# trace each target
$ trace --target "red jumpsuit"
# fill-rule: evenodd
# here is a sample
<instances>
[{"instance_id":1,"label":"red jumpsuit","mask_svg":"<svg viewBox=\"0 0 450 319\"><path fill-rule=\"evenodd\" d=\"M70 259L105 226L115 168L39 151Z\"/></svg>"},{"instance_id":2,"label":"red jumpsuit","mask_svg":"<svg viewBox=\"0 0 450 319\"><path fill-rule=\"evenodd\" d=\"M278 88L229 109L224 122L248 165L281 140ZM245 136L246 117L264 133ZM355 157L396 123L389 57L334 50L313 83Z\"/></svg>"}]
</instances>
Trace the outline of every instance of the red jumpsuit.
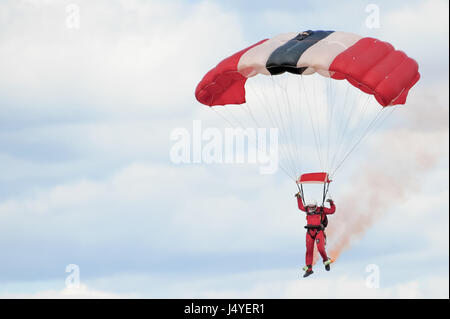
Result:
<instances>
[{"instance_id":1,"label":"red jumpsuit","mask_svg":"<svg viewBox=\"0 0 450 319\"><path fill-rule=\"evenodd\" d=\"M319 228L308 228L306 235L306 264L309 268L312 266L314 250L314 242L316 241L318 250L323 260L324 261L329 260L325 250L325 238L324 231ZM324 217L323 215L333 214L336 209L334 202L331 202L330 208L329 208L323 206L315 208L317 209L313 212L307 212L307 211L303 204L301 197L297 197L299 209L307 213L306 220L307 218L307 226L320 226L321 222Z\"/></svg>"}]
</instances>

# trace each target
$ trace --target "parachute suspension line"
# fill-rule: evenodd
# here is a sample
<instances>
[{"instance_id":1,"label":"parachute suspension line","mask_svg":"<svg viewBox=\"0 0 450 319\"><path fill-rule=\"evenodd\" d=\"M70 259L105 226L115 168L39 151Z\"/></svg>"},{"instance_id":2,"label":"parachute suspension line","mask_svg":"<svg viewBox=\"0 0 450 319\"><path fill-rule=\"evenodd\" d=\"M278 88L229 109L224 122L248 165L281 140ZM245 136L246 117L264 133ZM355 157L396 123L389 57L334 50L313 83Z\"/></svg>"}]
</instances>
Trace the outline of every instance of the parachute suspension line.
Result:
<instances>
[{"instance_id":1,"label":"parachute suspension line","mask_svg":"<svg viewBox=\"0 0 450 319\"><path fill-rule=\"evenodd\" d=\"M322 161L321 162L321 170L323 171L325 167L326 163L324 161L324 157L322 145L321 132L322 131L321 126L321 122L323 122L323 120L321 120L321 109L323 108L317 105L318 97L316 86L317 76L318 75L314 74L311 79L312 80L313 90L312 89L313 95L313 101L314 105L313 106L316 117L318 130L317 129L319 145L319 150L321 157Z\"/></svg>"},{"instance_id":2,"label":"parachute suspension line","mask_svg":"<svg viewBox=\"0 0 450 319\"><path fill-rule=\"evenodd\" d=\"M286 125L284 120L281 105L283 104L278 96L277 91L278 87L277 82L276 84L271 76L272 87L275 100L275 105L278 112L271 113L277 118L279 123L278 127L280 134L282 138L282 143L279 145L280 149L284 151L286 163L290 166L291 175L295 177L295 165L292 159L291 151L288 146L289 141L287 131ZM276 117L278 113L278 118Z\"/></svg>"},{"instance_id":3,"label":"parachute suspension line","mask_svg":"<svg viewBox=\"0 0 450 319\"><path fill-rule=\"evenodd\" d=\"M313 75L311 77L311 81L312 89L307 90L307 91L312 93L312 107L310 110L314 123L315 123L318 143L319 146L318 151L320 155L320 169L323 170L325 165L324 161L323 146L322 148L321 129L322 131L321 124L321 115L320 117L321 111L321 107L317 105L318 95L316 89L316 77L317 76Z\"/></svg>"},{"instance_id":4,"label":"parachute suspension line","mask_svg":"<svg viewBox=\"0 0 450 319\"><path fill-rule=\"evenodd\" d=\"M285 151L285 152L289 156L285 157L287 162L288 161L291 167L292 175L295 176L295 170L296 172L295 164L293 160L292 152L289 146L289 140L288 129L283 115L284 113L283 107L286 103L282 99L282 94L277 91L281 90L281 86L271 75L270 77L271 81L274 95L276 101L275 105L277 106L278 115L280 120L281 125L278 127L281 129L281 133L283 137L284 141L281 146Z\"/></svg>"},{"instance_id":5,"label":"parachute suspension line","mask_svg":"<svg viewBox=\"0 0 450 319\"><path fill-rule=\"evenodd\" d=\"M290 164L292 170L292 174L295 175L296 167L295 169L295 164L293 159L293 155L292 151L288 138L287 130L283 115L282 114L280 103L277 92L276 88L279 87L275 82L272 75L270 75L271 80L272 82L272 86L276 102L275 104L277 108L280 119L281 124L280 128L284 137L284 141L283 145L286 149L286 153L289 155L287 159Z\"/></svg>"},{"instance_id":6,"label":"parachute suspension line","mask_svg":"<svg viewBox=\"0 0 450 319\"><path fill-rule=\"evenodd\" d=\"M336 153L336 160L340 159L339 158L340 153L345 142L347 130L350 122L353 117L354 113L355 105L359 104L358 103L359 97L361 96L361 92L357 95L354 94L352 101L348 101L347 113L344 118L341 133L340 131L339 144Z\"/></svg>"},{"instance_id":7,"label":"parachute suspension line","mask_svg":"<svg viewBox=\"0 0 450 319\"><path fill-rule=\"evenodd\" d=\"M295 179L296 175L296 170L295 165L293 159L292 153L288 147L289 145L289 141L286 127L284 123L283 113L281 108L282 104L278 96L276 89L281 87L271 75L271 85L273 93L272 97L276 100L269 105L269 103L266 104L266 110L270 117L276 124L274 124L278 129L280 134L281 142L279 148L283 154L285 161L284 161L289 168L290 166L290 173ZM279 112L276 112L274 107L271 105L275 105ZM264 93L261 94L264 96Z\"/></svg>"},{"instance_id":8,"label":"parachute suspension line","mask_svg":"<svg viewBox=\"0 0 450 319\"><path fill-rule=\"evenodd\" d=\"M290 122L289 127L290 127L291 139L292 143L289 144L293 144L294 156L294 160L296 171L296 176L300 174L301 168L299 169L298 165L302 162L301 161L299 154L299 149L296 130L296 125L292 110L291 101L288 94L287 89L287 84L283 87L282 87L284 95L286 102L287 110L288 112L287 117Z\"/></svg>"},{"instance_id":9,"label":"parachute suspension line","mask_svg":"<svg viewBox=\"0 0 450 319\"><path fill-rule=\"evenodd\" d=\"M256 83L262 82L266 85L253 85L254 80L246 89L253 90L252 99L248 99L242 108L227 106L212 107L213 111L232 127L246 128L245 123L261 128L266 124L263 120L267 119L279 131L279 143L278 147L281 157L278 165L285 174L295 182L301 174L305 165L302 161L305 150L302 146L303 141L314 139L315 152L322 170L328 172L331 179L339 172L343 164L374 131L374 130L394 112L395 106L390 110L380 109L377 113L373 112L370 106L372 96L364 94L360 91L352 90L350 85L339 87L330 77L324 82L320 82L318 78L286 74L279 77L258 77ZM264 147L258 139L256 147L259 153ZM329 184L324 189L323 200L327 197ZM249 124L241 118L242 113L246 113ZM302 127L310 126L312 130L306 130ZM271 83L272 89L268 87Z\"/></svg>"},{"instance_id":10,"label":"parachute suspension line","mask_svg":"<svg viewBox=\"0 0 450 319\"><path fill-rule=\"evenodd\" d=\"M296 154L297 158L297 162L299 166L299 170L297 172L298 177L301 173L302 169L302 164L301 166L302 161L301 154L301 138L300 140L301 135L301 133L299 137L298 131L297 133L299 124L296 120L296 110L298 115L298 104L296 108L295 101L295 100L293 101L294 105L289 104L290 108L290 115L293 127L293 131L294 135ZM286 93L287 95L287 91L286 89Z\"/></svg>"},{"instance_id":11,"label":"parachute suspension line","mask_svg":"<svg viewBox=\"0 0 450 319\"><path fill-rule=\"evenodd\" d=\"M250 103L247 101L244 105L246 110L252 119L257 128L262 128L262 127L256 119L252 112L250 107ZM287 176L291 179L296 180L295 176L291 176L288 172L284 166L279 163L278 164L279 166ZM259 140L257 142L257 150L260 151L261 145L260 147Z\"/></svg>"},{"instance_id":12,"label":"parachute suspension line","mask_svg":"<svg viewBox=\"0 0 450 319\"><path fill-rule=\"evenodd\" d=\"M328 167L329 147L329 141L330 127L331 107L331 99L330 86L329 79L327 79L326 84L326 108L327 112L326 113L326 128L325 133L326 139L325 137L326 143L325 163L325 167L324 171L327 171Z\"/></svg>"},{"instance_id":13,"label":"parachute suspension line","mask_svg":"<svg viewBox=\"0 0 450 319\"><path fill-rule=\"evenodd\" d=\"M239 127L239 125L234 124L223 114L214 107L211 107L211 108L214 112L216 114L229 124L231 128L235 127ZM288 173L286 169L279 163L279 166L288 177L294 181L296 181L295 175L294 178L292 175ZM257 144L257 148L259 151L260 146L258 142ZM255 118L253 117L254 122L255 120L255 124L257 124L257 122ZM241 125L240 123L241 127L244 127ZM235 118L234 116L233 118Z\"/></svg>"},{"instance_id":14,"label":"parachute suspension line","mask_svg":"<svg viewBox=\"0 0 450 319\"><path fill-rule=\"evenodd\" d=\"M364 105L361 112L360 111L360 116L358 117L357 122L359 123L363 122L366 118L367 111L371 96L372 95L367 95L365 103L362 105ZM353 137L356 135L357 131L358 130L354 130L354 131L351 137L351 142L353 141Z\"/></svg>"},{"instance_id":15,"label":"parachute suspension line","mask_svg":"<svg viewBox=\"0 0 450 319\"><path fill-rule=\"evenodd\" d=\"M340 112L340 116L339 123L334 141L336 141L332 144L336 145L339 145L341 141L341 134L344 119L344 115L347 108L347 103L349 92L349 86L346 86L345 94L344 99L342 106L343 106L343 110L344 111ZM329 164L330 170L333 166L335 161L336 161L337 151L338 147L334 149L333 154L330 165Z\"/></svg>"},{"instance_id":16,"label":"parachute suspension line","mask_svg":"<svg viewBox=\"0 0 450 319\"><path fill-rule=\"evenodd\" d=\"M283 93L285 103L284 104L286 112L284 114L288 123L290 137L288 140L288 145L290 152L292 155L292 159L294 166L295 170L294 174L297 176L299 173L298 163L299 163L298 157L299 151L298 153L298 148L296 136L294 132L296 126L293 118L292 113L291 100L287 91L289 79L293 77L287 74L286 73L284 85L280 85L280 88Z\"/></svg>"},{"instance_id":17,"label":"parachute suspension line","mask_svg":"<svg viewBox=\"0 0 450 319\"><path fill-rule=\"evenodd\" d=\"M334 178L336 171L340 168L343 163L347 159L351 152L353 152L362 140L367 133L374 125L380 117L382 110L381 108L381 110L377 112L376 116L374 118L366 128L361 135L359 139L352 148L346 155L343 159L336 167L333 171L331 175Z\"/></svg>"},{"instance_id":18,"label":"parachute suspension line","mask_svg":"<svg viewBox=\"0 0 450 319\"><path fill-rule=\"evenodd\" d=\"M242 127L240 128L245 129L246 127L247 126L243 125L243 123L236 117L235 116L233 113L234 109L230 109L229 115L239 124L238 127Z\"/></svg>"},{"instance_id":19,"label":"parachute suspension line","mask_svg":"<svg viewBox=\"0 0 450 319\"><path fill-rule=\"evenodd\" d=\"M211 107L211 108L214 112L216 114L226 122L230 125L231 129L232 128L240 127L245 128L240 121L238 121L236 117L231 115L231 113L232 112L226 112L227 115L230 115L230 117L236 121L236 123L232 123L232 122L228 116L225 116L225 112L222 112L215 108L217 107ZM293 173L289 173L287 169L282 165L278 163L279 166L282 170L288 177L294 181L296 181L296 177L291 174ZM258 128L259 127L257 122L255 118L253 116L253 119ZM259 143L257 143L257 144L257 148L259 151L260 147ZM248 110L249 111L250 111L249 107L247 104ZM229 107L224 107L227 108Z\"/></svg>"},{"instance_id":20,"label":"parachute suspension line","mask_svg":"<svg viewBox=\"0 0 450 319\"><path fill-rule=\"evenodd\" d=\"M233 107L227 106L212 106L211 109L229 124L231 128L235 128L239 127L243 128L247 127L233 114L233 111L237 111L240 112L240 110L232 108ZM220 110L224 110L223 112Z\"/></svg>"},{"instance_id":21,"label":"parachute suspension line","mask_svg":"<svg viewBox=\"0 0 450 319\"><path fill-rule=\"evenodd\" d=\"M268 102L262 90L255 89L254 90L252 86L248 87L254 92L256 97L258 98L260 105L262 105L265 112L267 116L271 126L276 126L275 121L271 114L270 109L268 106Z\"/></svg>"},{"instance_id":22,"label":"parachute suspension line","mask_svg":"<svg viewBox=\"0 0 450 319\"><path fill-rule=\"evenodd\" d=\"M303 105L302 100L301 92L300 90L296 90L297 95L298 97L297 106L295 109L297 110L296 115L297 113L297 120L299 131L299 140L300 156L299 160L300 166L299 176L301 175L303 171L302 162L303 150L302 152L303 138L303 126L304 121L303 117L302 106ZM297 77L297 82L299 81Z\"/></svg>"},{"instance_id":23,"label":"parachute suspension line","mask_svg":"<svg viewBox=\"0 0 450 319\"><path fill-rule=\"evenodd\" d=\"M254 89L253 86L252 86L247 87L256 94L253 94L258 98L259 102L266 114L269 121L269 125L273 127L277 127L276 122L272 117L270 110L271 109L267 106L268 102L261 88L261 93L258 89ZM287 169L282 169L285 171L290 178L292 178L291 173L287 173ZM250 104L247 100L247 104L250 105ZM281 149L281 152L283 152L283 149Z\"/></svg>"},{"instance_id":24,"label":"parachute suspension line","mask_svg":"<svg viewBox=\"0 0 450 319\"><path fill-rule=\"evenodd\" d=\"M325 201L327 193L328 193L329 185L329 183L324 183L323 191L322 206L324 206Z\"/></svg>"},{"instance_id":25,"label":"parachute suspension line","mask_svg":"<svg viewBox=\"0 0 450 319\"><path fill-rule=\"evenodd\" d=\"M256 119L253 114L251 110L249 105L251 104L247 101L247 102L243 104L244 108L247 112L253 121L256 127L259 128L261 127Z\"/></svg>"},{"instance_id":26,"label":"parachute suspension line","mask_svg":"<svg viewBox=\"0 0 450 319\"><path fill-rule=\"evenodd\" d=\"M336 151L336 160L339 161L341 153L342 153L343 147L345 148L345 142L347 135L349 124L353 118L355 113L357 113L355 110L355 106L359 105L360 103L359 102L363 94L360 90L358 94L354 96L348 115L347 117L346 115L346 120L343 122L345 123L343 129L341 133L339 145L337 150Z\"/></svg>"},{"instance_id":27,"label":"parachute suspension line","mask_svg":"<svg viewBox=\"0 0 450 319\"><path fill-rule=\"evenodd\" d=\"M280 131L279 127L281 126L278 122L277 118L270 107L268 99L263 90L264 89L259 90L255 90L259 92L258 96L262 101L261 105L263 105L263 107L269 120L271 126L277 128L279 132ZM278 148L280 149L280 150L283 154L284 158L288 158L286 151L283 147ZM292 168L288 169L290 173L288 175L292 178L293 174L292 173ZM284 139L284 135L280 133L279 137L280 139ZM286 163L289 167L289 163L287 160Z\"/></svg>"},{"instance_id":28,"label":"parachute suspension line","mask_svg":"<svg viewBox=\"0 0 450 319\"><path fill-rule=\"evenodd\" d=\"M224 120L231 126L229 127L236 127L238 126L232 123L231 122L227 117L222 114L217 109L216 111L216 107L210 107L214 112L216 114L222 118Z\"/></svg>"},{"instance_id":29,"label":"parachute suspension line","mask_svg":"<svg viewBox=\"0 0 450 319\"><path fill-rule=\"evenodd\" d=\"M376 130L371 128L375 127L377 128L384 122L388 119L395 109L395 107L392 108L389 112L385 111L383 115L383 110L386 108L384 107L380 110L379 110L377 114L364 131L362 135L360 137L355 144L345 156L341 162L337 166L334 170L332 174L333 178L334 177L336 173L345 161L350 155L351 153L355 151L362 141L363 140L367 137L372 135Z\"/></svg>"},{"instance_id":30,"label":"parachute suspension line","mask_svg":"<svg viewBox=\"0 0 450 319\"><path fill-rule=\"evenodd\" d=\"M328 172L330 168L329 157L330 159L330 138L333 126L333 118L336 100L336 95L337 91L336 89L333 93L333 86L331 81L331 77L330 76L327 80L327 98L328 98L327 102L329 107L327 109L329 110L328 114L327 137L327 148L326 161L325 159L326 166L325 171Z\"/></svg>"},{"instance_id":31,"label":"parachute suspension line","mask_svg":"<svg viewBox=\"0 0 450 319\"><path fill-rule=\"evenodd\" d=\"M297 185L299 188L300 192L303 205L306 206L306 204L304 196L303 186L304 185L300 184L300 187L298 183Z\"/></svg>"},{"instance_id":32,"label":"parachute suspension line","mask_svg":"<svg viewBox=\"0 0 450 319\"><path fill-rule=\"evenodd\" d=\"M270 109L267 105L268 102L263 93L261 92L262 96L258 93L260 93L259 90L255 89L251 86L247 87L251 90L258 99L260 104L264 110L267 116L271 126L276 127L278 126L274 123L276 123L271 114ZM289 178L295 181L297 179L296 178L289 169L279 162L278 165ZM249 103L247 98L246 107L247 105L247 110L251 116L257 127L263 128L258 122L255 117L251 111L250 103ZM284 152L283 148L279 148L283 154ZM258 150L259 148L259 142L258 144Z\"/></svg>"},{"instance_id":33,"label":"parachute suspension line","mask_svg":"<svg viewBox=\"0 0 450 319\"><path fill-rule=\"evenodd\" d=\"M278 163L278 165L283 171L287 176L295 182L296 182L296 180L295 176L293 176L288 172L289 171L285 169L284 166Z\"/></svg>"},{"instance_id":34,"label":"parachute suspension line","mask_svg":"<svg viewBox=\"0 0 450 319\"><path fill-rule=\"evenodd\" d=\"M298 79L299 92L303 93L304 101L305 102L300 105L305 105L307 110L309 110L309 101L307 97L306 92L304 81L302 75L300 75ZM312 113L308 112L310 125L311 125L314 136L314 141L316 153L318 159L320 162L320 155L318 151L318 147L319 148L314 124L312 120L311 114Z\"/></svg>"},{"instance_id":35,"label":"parachute suspension line","mask_svg":"<svg viewBox=\"0 0 450 319\"><path fill-rule=\"evenodd\" d=\"M333 119L337 116L334 114L338 113L338 105L337 98L338 90L339 89L335 88L333 97L332 106L332 112L330 122L330 131L329 138L331 142L331 140L333 133L333 132L337 127L336 121ZM330 149L330 153L326 163L328 163L327 172L329 172L330 168L330 158L331 158L333 154ZM331 90L333 90L333 82L330 77L330 82ZM331 144L330 142L330 146L331 148Z\"/></svg>"},{"instance_id":36,"label":"parachute suspension line","mask_svg":"<svg viewBox=\"0 0 450 319\"><path fill-rule=\"evenodd\" d=\"M366 116L368 107L370 100L371 95L367 95L366 100L362 109L360 113L359 111L359 116L356 122L357 123L362 123L366 120ZM357 133L361 130L355 129L354 129L352 133L349 137L349 141L346 148L343 153L344 155L348 153L349 150L353 147L355 138L358 134Z\"/></svg>"},{"instance_id":37,"label":"parachute suspension line","mask_svg":"<svg viewBox=\"0 0 450 319\"><path fill-rule=\"evenodd\" d=\"M326 193L326 183L324 183L323 188L323 193L322 202L322 206L324 205Z\"/></svg>"},{"instance_id":38,"label":"parachute suspension line","mask_svg":"<svg viewBox=\"0 0 450 319\"><path fill-rule=\"evenodd\" d=\"M336 128L333 133L334 140L332 144L333 146L333 150L330 162L329 163L329 167L332 167L334 162L336 159L338 147L342 140L342 133L344 124L344 121L348 105L350 91L347 85L345 92L344 99L337 102L338 103L337 107L338 107L336 119Z\"/></svg>"},{"instance_id":39,"label":"parachute suspension line","mask_svg":"<svg viewBox=\"0 0 450 319\"><path fill-rule=\"evenodd\" d=\"M319 146L317 138L316 130L312 117L309 104L309 100L307 96L305 88L305 84L303 82L303 77L301 74L300 77L299 86L303 89L303 93L304 93L306 103L305 103L307 107L310 120L310 122L313 132L314 136L314 140L317 154L320 166L323 167L322 162L319 150Z\"/></svg>"}]
</instances>

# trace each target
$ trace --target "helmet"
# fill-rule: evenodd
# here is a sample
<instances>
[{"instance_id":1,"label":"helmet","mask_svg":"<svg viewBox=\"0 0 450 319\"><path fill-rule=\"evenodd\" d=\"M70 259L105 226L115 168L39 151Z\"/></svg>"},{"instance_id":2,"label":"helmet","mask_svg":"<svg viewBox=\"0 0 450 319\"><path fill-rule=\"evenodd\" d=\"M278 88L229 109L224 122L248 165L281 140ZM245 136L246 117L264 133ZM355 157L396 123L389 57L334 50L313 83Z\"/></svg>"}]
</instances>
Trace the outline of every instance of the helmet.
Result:
<instances>
[{"instance_id":1,"label":"helmet","mask_svg":"<svg viewBox=\"0 0 450 319\"><path fill-rule=\"evenodd\" d=\"M307 206L308 209L315 210L317 207L317 202L315 201L311 201L313 202L310 202Z\"/></svg>"}]
</instances>

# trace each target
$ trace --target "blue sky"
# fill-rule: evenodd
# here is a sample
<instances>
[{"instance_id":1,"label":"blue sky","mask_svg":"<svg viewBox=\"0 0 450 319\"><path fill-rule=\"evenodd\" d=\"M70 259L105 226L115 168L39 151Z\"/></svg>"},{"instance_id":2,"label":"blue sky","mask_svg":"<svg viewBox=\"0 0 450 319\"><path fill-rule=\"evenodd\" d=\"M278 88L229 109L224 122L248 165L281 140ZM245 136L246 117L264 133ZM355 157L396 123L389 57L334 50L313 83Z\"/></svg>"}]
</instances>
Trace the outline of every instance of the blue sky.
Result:
<instances>
[{"instance_id":1,"label":"blue sky","mask_svg":"<svg viewBox=\"0 0 450 319\"><path fill-rule=\"evenodd\" d=\"M0 8L0 164L3 168L0 177L0 297L107 297L192 298L196 297L313 298L448 298L448 2L443 0L417 1L261 1L257 4L239 1L28 1L1 1ZM370 140L346 167L332 192L338 206L353 207L351 214L341 209L330 221L330 245L339 240L340 230L353 231L359 215L374 219L348 245L329 274L318 268L311 280L299 280L304 260L304 217L298 213L294 199L295 185L282 174L260 175L255 165L174 165L169 158L171 132L178 127L190 129L194 119L223 128L223 122L195 100L194 89L203 74L223 58L259 40L283 32L311 29L341 30L381 38L418 60L422 77L409 96L408 106ZM65 287L66 265L79 265L82 286L76 290ZM370 29L365 26L366 6L372 2L380 7L380 28ZM366 266L375 263L380 269L380 288L366 288ZM66 27L68 4L76 3L80 11L80 28L73 29ZM378 184L372 176L383 176Z\"/></svg>"}]
</instances>

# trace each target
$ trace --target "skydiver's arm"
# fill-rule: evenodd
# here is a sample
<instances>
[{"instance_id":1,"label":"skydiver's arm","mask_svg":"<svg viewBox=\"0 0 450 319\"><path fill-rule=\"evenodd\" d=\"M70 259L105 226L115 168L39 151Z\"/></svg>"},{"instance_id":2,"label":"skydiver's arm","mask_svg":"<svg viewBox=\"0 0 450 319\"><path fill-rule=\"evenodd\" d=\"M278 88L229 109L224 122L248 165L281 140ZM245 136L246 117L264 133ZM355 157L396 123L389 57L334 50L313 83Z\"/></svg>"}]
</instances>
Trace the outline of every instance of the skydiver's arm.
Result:
<instances>
[{"instance_id":1,"label":"skydiver's arm","mask_svg":"<svg viewBox=\"0 0 450 319\"><path fill-rule=\"evenodd\" d=\"M299 209L305 212L306 212L306 210L303 204L303 202L301 196L299 196L301 195L297 196L298 206Z\"/></svg>"},{"instance_id":2,"label":"skydiver's arm","mask_svg":"<svg viewBox=\"0 0 450 319\"><path fill-rule=\"evenodd\" d=\"M323 212L326 214L334 214L336 209L336 207L333 201L331 201L330 204L330 208L328 208L324 206L323 207Z\"/></svg>"}]
</instances>

